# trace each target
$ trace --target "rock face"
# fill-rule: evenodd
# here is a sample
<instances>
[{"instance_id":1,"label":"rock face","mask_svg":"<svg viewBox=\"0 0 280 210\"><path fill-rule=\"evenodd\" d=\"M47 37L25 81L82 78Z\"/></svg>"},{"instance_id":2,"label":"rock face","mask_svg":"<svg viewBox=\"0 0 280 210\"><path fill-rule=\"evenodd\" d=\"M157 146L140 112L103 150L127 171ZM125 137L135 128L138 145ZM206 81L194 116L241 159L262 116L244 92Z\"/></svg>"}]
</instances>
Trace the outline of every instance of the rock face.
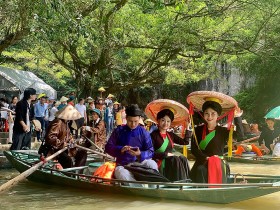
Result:
<instances>
[{"instance_id":1,"label":"rock face","mask_svg":"<svg viewBox=\"0 0 280 210\"><path fill-rule=\"evenodd\" d=\"M198 83L199 89L200 90L207 90L221 92L226 94L232 96L236 95L237 93L246 88L253 86L255 79L255 77L246 75L238 69L224 62L216 66L218 70L215 76L206 80L201 81Z\"/></svg>"}]
</instances>

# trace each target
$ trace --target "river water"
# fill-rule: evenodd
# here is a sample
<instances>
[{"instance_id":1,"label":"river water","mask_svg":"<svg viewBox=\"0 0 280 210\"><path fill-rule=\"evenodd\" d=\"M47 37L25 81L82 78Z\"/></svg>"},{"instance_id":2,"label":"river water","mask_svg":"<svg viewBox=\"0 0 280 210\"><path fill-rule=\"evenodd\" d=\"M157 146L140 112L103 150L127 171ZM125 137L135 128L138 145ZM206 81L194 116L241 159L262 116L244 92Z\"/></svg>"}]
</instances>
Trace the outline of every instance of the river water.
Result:
<instances>
[{"instance_id":1,"label":"river water","mask_svg":"<svg viewBox=\"0 0 280 210\"><path fill-rule=\"evenodd\" d=\"M31 209L56 209L83 210L94 209L113 210L117 209L134 210L151 210L159 209L162 210L177 210L181 209L192 210L212 210L216 209L229 210L243 210L247 209L260 210L272 210L280 209L280 192L245 201L229 204L216 204L200 203L171 200L162 200L131 196L125 196L113 194L101 194L97 192L84 192L80 190L70 189L64 189L64 188L40 184L30 182L26 180L20 183L16 186L8 191L0 195L0 209L6 210ZM248 165L244 164L230 163L232 173L255 174L280 175L280 167L277 165ZM10 170L0 170L0 183L3 183L16 176L19 174L16 170L12 169Z\"/></svg>"}]
</instances>

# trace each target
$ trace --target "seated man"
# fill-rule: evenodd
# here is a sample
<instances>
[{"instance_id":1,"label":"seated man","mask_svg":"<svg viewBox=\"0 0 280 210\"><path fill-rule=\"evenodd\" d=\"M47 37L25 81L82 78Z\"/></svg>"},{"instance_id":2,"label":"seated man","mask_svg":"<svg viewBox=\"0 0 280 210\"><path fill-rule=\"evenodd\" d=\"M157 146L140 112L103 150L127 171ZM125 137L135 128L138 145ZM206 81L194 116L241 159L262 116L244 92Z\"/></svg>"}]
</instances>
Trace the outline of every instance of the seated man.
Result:
<instances>
[{"instance_id":1,"label":"seated man","mask_svg":"<svg viewBox=\"0 0 280 210\"><path fill-rule=\"evenodd\" d=\"M117 179L132 181L136 180L131 172L124 168L125 165L135 162L139 162L144 166L153 169L158 170L158 167L155 161L151 159L154 154L154 150L151 139L150 134L146 131L144 127L140 126L139 125L140 116L142 115L142 112L136 104L132 104L126 108L126 116L127 124L124 126L119 126L114 130L105 147L105 152L116 158L117 167L115 168L115 172L114 174ZM143 186L138 184L128 184L131 186Z\"/></svg>"}]
</instances>

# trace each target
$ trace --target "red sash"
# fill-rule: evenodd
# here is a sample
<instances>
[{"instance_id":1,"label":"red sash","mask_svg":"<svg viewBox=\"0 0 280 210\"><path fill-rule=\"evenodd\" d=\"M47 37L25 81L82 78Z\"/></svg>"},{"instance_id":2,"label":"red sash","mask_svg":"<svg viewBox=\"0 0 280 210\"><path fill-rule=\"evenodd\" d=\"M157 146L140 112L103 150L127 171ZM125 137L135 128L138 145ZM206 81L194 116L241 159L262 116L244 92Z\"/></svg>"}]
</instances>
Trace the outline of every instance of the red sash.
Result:
<instances>
[{"instance_id":1,"label":"red sash","mask_svg":"<svg viewBox=\"0 0 280 210\"><path fill-rule=\"evenodd\" d=\"M214 156L210 156L208 160L208 183L211 184L219 184L223 183L222 165L221 162L222 160L218 157ZM216 186L212 186L210 187L214 187Z\"/></svg>"}]
</instances>

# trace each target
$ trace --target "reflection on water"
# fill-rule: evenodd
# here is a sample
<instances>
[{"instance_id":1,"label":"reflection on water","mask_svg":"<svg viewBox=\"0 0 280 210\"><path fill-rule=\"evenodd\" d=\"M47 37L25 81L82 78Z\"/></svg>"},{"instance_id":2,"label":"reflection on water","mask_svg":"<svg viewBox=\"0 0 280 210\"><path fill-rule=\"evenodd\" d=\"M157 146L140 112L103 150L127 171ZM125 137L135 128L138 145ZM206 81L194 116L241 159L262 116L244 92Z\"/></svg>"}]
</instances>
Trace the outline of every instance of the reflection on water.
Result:
<instances>
[{"instance_id":1,"label":"reflection on water","mask_svg":"<svg viewBox=\"0 0 280 210\"><path fill-rule=\"evenodd\" d=\"M71 209L76 210L81 209L85 210L90 209L98 209L109 210L118 209L147 210L152 209L171 210L188 209L192 210L201 209L211 210L218 209L228 210L247 209L261 210L266 209L280 209L280 192L257 198L232 204L215 204L199 203L170 200L162 200L131 196L125 196L113 194L100 194L97 192L84 192L79 190L63 188L46 185L38 184L27 181L23 181L6 193L2 194L0 197L0 209L16 209ZM250 165L231 163L231 171L235 173L250 174L257 174L280 175L279 166L277 165ZM0 170L0 182L3 183L19 174L14 170Z\"/></svg>"}]
</instances>

